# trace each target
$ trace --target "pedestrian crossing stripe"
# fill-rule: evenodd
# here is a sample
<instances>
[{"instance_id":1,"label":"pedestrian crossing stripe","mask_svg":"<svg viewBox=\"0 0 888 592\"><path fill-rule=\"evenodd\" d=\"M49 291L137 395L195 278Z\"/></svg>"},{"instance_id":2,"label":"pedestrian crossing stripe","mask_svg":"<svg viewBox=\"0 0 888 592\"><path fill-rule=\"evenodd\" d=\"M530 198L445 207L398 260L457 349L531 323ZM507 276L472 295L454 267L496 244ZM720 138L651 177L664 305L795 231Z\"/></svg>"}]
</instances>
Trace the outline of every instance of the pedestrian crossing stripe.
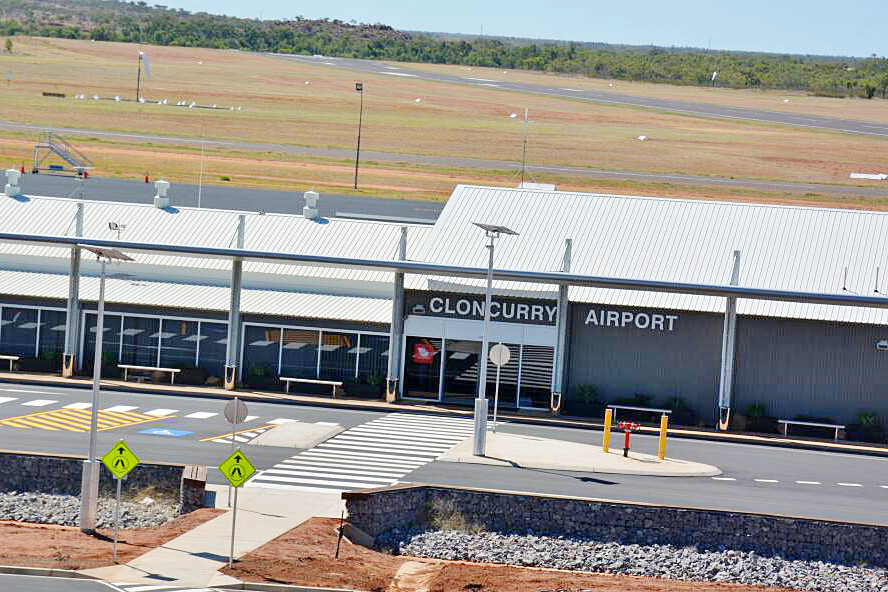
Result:
<instances>
[{"instance_id":1,"label":"pedestrian crossing stripe","mask_svg":"<svg viewBox=\"0 0 888 592\"><path fill-rule=\"evenodd\" d=\"M366 489L403 483L406 476L435 459L473 434L473 420L466 418L456 418L395 412L378 418L349 429L318 445L295 455L261 471L246 483L246 487L253 487L305 491L342 491Z\"/></svg>"},{"instance_id":2,"label":"pedestrian crossing stripe","mask_svg":"<svg viewBox=\"0 0 888 592\"><path fill-rule=\"evenodd\" d=\"M238 431L234 433L234 441L240 443L244 443L248 442L260 434L276 426L271 424L267 424L254 428ZM224 434L212 436L200 439L201 442L212 442L228 444L232 444L232 433L230 432Z\"/></svg>"},{"instance_id":3,"label":"pedestrian crossing stripe","mask_svg":"<svg viewBox=\"0 0 888 592\"><path fill-rule=\"evenodd\" d=\"M57 409L50 411L40 412L27 415L0 420L0 426L29 429L59 430L75 432L85 432L90 431L91 423L91 411L84 409ZM98 431L105 431L168 419L173 416L158 417L131 411L126 412L98 410Z\"/></svg>"}]
</instances>

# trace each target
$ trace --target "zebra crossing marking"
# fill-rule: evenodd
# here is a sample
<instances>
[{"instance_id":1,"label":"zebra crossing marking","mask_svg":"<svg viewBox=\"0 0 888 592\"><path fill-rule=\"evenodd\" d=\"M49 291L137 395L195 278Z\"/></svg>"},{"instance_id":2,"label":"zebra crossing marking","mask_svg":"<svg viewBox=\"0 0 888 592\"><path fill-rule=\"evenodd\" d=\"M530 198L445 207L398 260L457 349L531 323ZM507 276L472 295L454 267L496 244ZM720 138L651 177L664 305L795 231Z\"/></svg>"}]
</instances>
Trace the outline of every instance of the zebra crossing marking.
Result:
<instances>
[{"instance_id":1,"label":"zebra crossing marking","mask_svg":"<svg viewBox=\"0 0 888 592\"><path fill-rule=\"evenodd\" d=\"M91 422L91 411L84 409L63 408L54 410L34 413L0 420L0 426L50 430L61 430L75 432L86 432L90 430ZM167 419L168 417L156 417L137 412L116 412L107 410L98 410L98 431L105 431Z\"/></svg>"},{"instance_id":2,"label":"zebra crossing marking","mask_svg":"<svg viewBox=\"0 0 888 592\"><path fill-rule=\"evenodd\" d=\"M22 405L26 406L30 406L41 407L50 405L59 402L56 400L37 399L22 403Z\"/></svg>"},{"instance_id":3,"label":"zebra crossing marking","mask_svg":"<svg viewBox=\"0 0 888 592\"><path fill-rule=\"evenodd\" d=\"M431 462L473 434L472 419L394 412L353 427L312 448L299 453L256 474L245 486L252 487L307 491L344 491L394 485L415 470Z\"/></svg>"}]
</instances>

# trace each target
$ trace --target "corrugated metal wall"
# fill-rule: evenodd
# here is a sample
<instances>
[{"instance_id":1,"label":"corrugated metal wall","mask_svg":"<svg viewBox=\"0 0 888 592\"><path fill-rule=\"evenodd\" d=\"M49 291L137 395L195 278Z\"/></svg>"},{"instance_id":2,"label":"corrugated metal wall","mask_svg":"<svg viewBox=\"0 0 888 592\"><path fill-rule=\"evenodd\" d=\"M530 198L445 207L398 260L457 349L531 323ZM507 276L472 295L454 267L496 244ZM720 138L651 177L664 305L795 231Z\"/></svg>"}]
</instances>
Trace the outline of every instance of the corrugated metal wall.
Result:
<instances>
[{"instance_id":1,"label":"corrugated metal wall","mask_svg":"<svg viewBox=\"0 0 888 592\"><path fill-rule=\"evenodd\" d=\"M753 317L738 317L733 406L736 413L742 413L748 404L764 402L770 414L784 419L803 415L828 418L841 423L852 423L860 411L875 411L884 419L888 419L888 352L876 351L875 340L888 339L888 327ZM625 327L587 325L585 321L590 309L666 314L661 310L641 309L572 303L568 380L568 397L577 385L590 384L598 387L604 400L608 401L641 393L651 396L654 403L676 396L685 399L705 422L714 423L714 411L717 401L723 316L714 314L668 311L679 316L672 332Z\"/></svg>"},{"instance_id":2,"label":"corrugated metal wall","mask_svg":"<svg viewBox=\"0 0 888 592\"><path fill-rule=\"evenodd\" d=\"M883 419L888 419L888 352L875 350L876 339L888 339L888 327L793 320L781 320L745 317L738 320L738 336L735 375L735 407L740 413L747 404L758 402L766 403L769 414L790 419L798 415L820 416L844 423L853 422L860 411L876 411Z\"/></svg>"},{"instance_id":3,"label":"corrugated metal wall","mask_svg":"<svg viewBox=\"0 0 888 592\"><path fill-rule=\"evenodd\" d=\"M673 397L682 397L706 422L714 422L714 411L718 386L722 332L722 316L701 313L625 308L571 303L570 345L568 357L568 397L576 386L588 384L597 386L604 401L611 401L638 393L649 395L656 404ZM619 327L586 325L585 321L590 309L677 315L672 331L643 329L634 326Z\"/></svg>"}]
</instances>

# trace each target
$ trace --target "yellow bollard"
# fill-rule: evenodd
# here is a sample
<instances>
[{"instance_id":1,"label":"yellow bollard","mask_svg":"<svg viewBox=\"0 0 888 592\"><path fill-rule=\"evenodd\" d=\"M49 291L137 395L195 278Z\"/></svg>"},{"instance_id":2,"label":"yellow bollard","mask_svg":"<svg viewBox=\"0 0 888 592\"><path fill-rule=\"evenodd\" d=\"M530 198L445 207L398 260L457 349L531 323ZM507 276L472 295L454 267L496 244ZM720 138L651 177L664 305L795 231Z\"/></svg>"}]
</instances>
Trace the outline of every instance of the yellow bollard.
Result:
<instances>
[{"instance_id":1,"label":"yellow bollard","mask_svg":"<svg viewBox=\"0 0 888 592\"><path fill-rule=\"evenodd\" d=\"M604 423L603 444L602 448L604 453L608 453L609 449L612 423L613 409L606 409L605 414Z\"/></svg>"},{"instance_id":2,"label":"yellow bollard","mask_svg":"<svg viewBox=\"0 0 888 592\"><path fill-rule=\"evenodd\" d=\"M658 458L663 461L665 458L666 441L668 426L668 417L665 413L661 416L660 429L658 451Z\"/></svg>"}]
</instances>

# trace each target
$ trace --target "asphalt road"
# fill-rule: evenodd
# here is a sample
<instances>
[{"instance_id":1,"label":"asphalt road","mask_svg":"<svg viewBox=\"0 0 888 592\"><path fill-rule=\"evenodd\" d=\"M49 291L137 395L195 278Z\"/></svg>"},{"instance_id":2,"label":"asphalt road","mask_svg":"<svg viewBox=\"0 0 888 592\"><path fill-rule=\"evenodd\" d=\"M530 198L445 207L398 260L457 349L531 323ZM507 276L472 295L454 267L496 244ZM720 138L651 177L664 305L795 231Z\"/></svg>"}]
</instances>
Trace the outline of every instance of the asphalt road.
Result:
<instances>
[{"instance_id":1,"label":"asphalt road","mask_svg":"<svg viewBox=\"0 0 888 592\"><path fill-rule=\"evenodd\" d=\"M0 589L4 592L115 592L117 589L103 582L90 580L33 576L7 575L0 575Z\"/></svg>"},{"instance_id":2,"label":"asphalt road","mask_svg":"<svg viewBox=\"0 0 888 592\"><path fill-rule=\"evenodd\" d=\"M153 184L135 181L119 180L90 177L83 182L81 195L81 186L76 178L44 174L26 174L21 181L23 191L30 195L61 197L81 197L91 200L136 203L151 203L155 193ZM320 194L319 211L321 216L352 218L432 224L443 209L444 204L425 200L404 200L340 195ZM304 203L303 192L309 188L291 192L208 185L200 187L200 206L206 208L246 211L260 211L272 213L301 214ZM171 204L188 207L198 205L198 185L172 184L169 193Z\"/></svg>"},{"instance_id":3,"label":"asphalt road","mask_svg":"<svg viewBox=\"0 0 888 592\"><path fill-rule=\"evenodd\" d=\"M376 61L342 58L303 56L284 54L266 54L280 58L296 60L315 65L340 68L362 73L368 73L489 88L551 96L592 102L653 109L697 117L710 117L743 121L785 125L888 138L888 125L871 122L723 106L709 103L681 101L635 96L608 91L593 91L563 87L538 85L508 81L508 74L497 75L495 79L433 73L411 69L407 63L394 67Z\"/></svg>"},{"instance_id":4,"label":"asphalt road","mask_svg":"<svg viewBox=\"0 0 888 592\"><path fill-rule=\"evenodd\" d=\"M725 471L719 478L663 478L547 471L440 462L432 462L408 474L403 481L484 487L498 489L725 509L888 525L888 459L875 457L714 442L672 439L668 446L669 456L713 464ZM230 452L230 444L202 440L227 434L230 428L222 416L223 402L215 399L106 391L102 393L101 409L117 404L135 406L144 412L157 408L175 410L174 417L99 433L99 449L104 452L122 437L144 461L188 462L215 467ZM332 422L349 429L385 414L380 412L330 408L274 402L248 403L249 413L258 417L245 425L254 427L279 418L311 422ZM90 400L90 390L65 387L47 387L0 383L0 397L16 397L0 405L0 420ZM0 426L0 448L53 453L86 454L89 434ZM597 431L507 423L501 425L503 431L595 443L601 440ZM242 449L259 469L269 468L295 454L295 449L246 445ZM633 451L654 452L657 443L654 437L633 435ZM150 428L161 428L172 433L189 432L175 437L143 433ZM55 401L42 407L27 407L22 404L35 399ZM211 469L208 480L213 483L223 483L220 473ZM199 412L218 414L204 419L184 417Z\"/></svg>"}]
</instances>

